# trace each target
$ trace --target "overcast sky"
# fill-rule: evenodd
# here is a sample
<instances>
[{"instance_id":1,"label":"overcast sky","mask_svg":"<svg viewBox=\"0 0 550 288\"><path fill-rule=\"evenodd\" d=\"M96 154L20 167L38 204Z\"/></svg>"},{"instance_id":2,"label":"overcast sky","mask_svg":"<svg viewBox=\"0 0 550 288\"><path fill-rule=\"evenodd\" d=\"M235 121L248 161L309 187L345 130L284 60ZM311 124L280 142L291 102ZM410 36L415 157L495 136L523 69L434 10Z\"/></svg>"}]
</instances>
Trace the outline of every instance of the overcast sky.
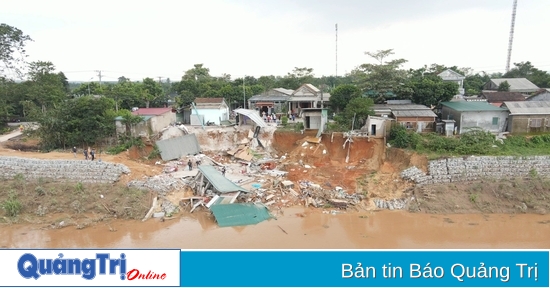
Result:
<instances>
[{"instance_id":1,"label":"overcast sky","mask_svg":"<svg viewBox=\"0 0 550 288\"><path fill-rule=\"evenodd\" d=\"M137 81L145 77L180 79L184 72L197 63L203 63L215 77L228 73L233 79L244 76L284 75L295 67L313 68L315 76L343 74L364 63L373 63L363 52L394 48L394 58L407 58L406 68L417 68L434 63L451 66L470 67L476 71L505 72L513 0L281 0L200 0L112 1L4 0L0 12L0 21L20 29L35 40L27 46L30 61L50 61L72 81L87 81L96 76L95 70L101 70L105 81L114 81L121 75ZM539 69L550 70L550 61L548 40L550 0L518 0L512 56L512 62L530 61ZM334 24L338 24L337 42Z\"/></svg>"}]
</instances>

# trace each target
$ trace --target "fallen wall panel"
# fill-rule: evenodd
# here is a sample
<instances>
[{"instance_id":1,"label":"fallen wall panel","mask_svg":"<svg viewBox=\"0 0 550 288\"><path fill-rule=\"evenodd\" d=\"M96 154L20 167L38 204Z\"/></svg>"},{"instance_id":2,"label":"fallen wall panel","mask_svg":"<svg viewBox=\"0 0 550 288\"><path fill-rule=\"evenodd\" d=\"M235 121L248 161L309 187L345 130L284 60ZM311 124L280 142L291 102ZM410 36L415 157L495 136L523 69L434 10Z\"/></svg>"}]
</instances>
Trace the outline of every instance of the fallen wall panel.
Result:
<instances>
[{"instance_id":1,"label":"fallen wall panel","mask_svg":"<svg viewBox=\"0 0 550 288\"><path fill-rule=\"evenodd\" d=\"M171 160L178 159L184 156L197 154L202 152L195 134L189 134L182 136L178 137L164 140L157 141L156 144L161 154L162 160L167 161Z\"/></svg>"}]
</instances>

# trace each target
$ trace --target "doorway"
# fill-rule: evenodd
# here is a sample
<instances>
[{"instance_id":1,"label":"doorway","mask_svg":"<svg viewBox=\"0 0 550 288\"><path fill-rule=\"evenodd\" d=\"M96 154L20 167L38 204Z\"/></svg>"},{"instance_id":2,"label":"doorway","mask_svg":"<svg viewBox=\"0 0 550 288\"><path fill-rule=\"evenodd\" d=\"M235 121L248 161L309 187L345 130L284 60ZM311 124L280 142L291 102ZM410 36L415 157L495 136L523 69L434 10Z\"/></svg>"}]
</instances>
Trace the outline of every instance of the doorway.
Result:
<instances>
[{"instance_id":1,"label":"doorway","mask_svg":"<svg viewBox=\"0 0 550 288\"><path fill-rule=\"evenodd\" d=\"M371 133L369 133L373 136L376 136L376 124L372 124L371 127Z\"/></svg>"}]
</instances>

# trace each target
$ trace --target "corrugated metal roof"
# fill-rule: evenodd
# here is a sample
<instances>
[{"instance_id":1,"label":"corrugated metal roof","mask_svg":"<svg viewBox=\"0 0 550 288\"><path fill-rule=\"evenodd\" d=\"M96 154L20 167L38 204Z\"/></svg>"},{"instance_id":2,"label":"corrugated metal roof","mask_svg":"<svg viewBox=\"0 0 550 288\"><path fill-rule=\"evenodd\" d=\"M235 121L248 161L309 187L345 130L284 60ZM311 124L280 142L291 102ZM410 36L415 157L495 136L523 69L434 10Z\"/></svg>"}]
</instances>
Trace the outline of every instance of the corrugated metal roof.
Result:
<instances>
[{"instance_id":1,"label":"corrugated metal roof","mask_svg":"<svg viewBox=\"0 0 550 288\"><path fill-rule=\"evenodd\" d=\"M190 134L179 137L156 141L156 144L161 154L162 160L167 161L181 158L182 156L198 154L201 150L199 145L195 134Z\"/></svg>"},{"instance_id":2,"label":"corrugated metal roof","mask_svg":"<svg viewBox=\"0 0 550 288\"><path fill-rule=\"evenodd\" d=\"M215 97L210 98L206 97L207 98L195 98L195 100L193 102L197 104L202 103L220 104L224 101L224 98L213 98Z\"/></svg>"},{"instance_id":3,"label":"corrugated metal roof","mask_svg":"<svg viewBox=\"0 0 550 288\"><path fill-rule=\"evenodd\" d=\"M468 111L472 112L477 111L506 111L506 109L494 106L486 102L472 102L462 101L458 101L456 102L442 102L441 105L444 106L448 107L454 110L459 111L465 112Z\"/></svg>"},{"instance_id":4,"label":"corrugated metal roof","mask_svg":"<svg viewBox=\"0 0 550 288\"><path fill-rule=\"evenodd\" d=\"M466 78L462 75L450 69L448 69L438 74L438 76L444 80L462 80Z\"/></svg>"},{"instance_id":5,"label":"corrugated metal roof","mask_svg":"<svg viewBox=\"0 0 550 288\"><path fill-rule=\"evenodd\" d=\"M288 101L291 102L311 101L315 101L320 100L320 98L316 96L291 96Z\"/></svg>"},{"instance_id":6,"label":"corrugated metal roof","mask_svg":"<svg viewBox=\"0 0 550 288\"><path fill-rule=\"evenodd\" d=\"M263 101L287 101L289 98L289 96L285 95L255 95L248 100L252 102Z\"/></svg>"},{"instance_id":7,"label":"corrugated metal roof","mask_svg":"<svg viewBox=\"0 0 550 288\"><path fill-rule=\"evenodd\" d=\"M248 193L249 191L237 185L225 177L217 170L213 166L209 165L199 165L198 168L202 174L203 174L216 190L220 193L227 193L239 191L243 192Z\"/></svg>"},{"instance_id":8,"label":"corrugated metal roof","mask_svg":"<svg viewBox=\"0 0 550 288\"><path fill-rule=\"evenodd\" d=\"M273 90L290 96L294 91L294 90L283 88L274 88Z\"/></svg>"},{"instance_id":9,"label":"corrugated metal roof","mask_svg":"<svg viewBox=\"0 0 550 288\"><path fill-rule=\"evenodd\" d=\"M425 109L431 110L430 108L424 105L418 104L374 104L373 107L374 110L391 109L392 111L413 110L427 110Z\"/></svg>"},{"instance_id":10,"label":"corrugated metal roof","mask_svg":"<svg viewBox=\"0 0 550 288\"><path fill-rule=\"evenodd\" d=\"M393 111L392 114L396 117L437 117L437 115L431 110L405 110L403 111Z\"/></svg>"},{"instance_id":11,"label":"corrugated metal roof","mask_svg":"<svg viewBox=\"0 0 550 288\"><path fill-rule=\"evenodd\" d=\"M525 78L499 78L497 79L493 79L489 80L491 81L497 86L499 86L502 82L506 81L510 86L510 87L509 91L514 92L530 91L531 90L535 91L539 89L538 87L527 79Z\"/></svg>"},{"instance_id":12,"label":"corrugated metal roof","mask_svg":"<svg viewBox=\"0 0 550 288\"><path fill-rule=\"evenodd\" d=\"M525 100L525 96L522 94L518 92L503 92L497 91L499 92L482 92L481 94L482 98L484 98L490 103L494 102L515 101L521 101Z\"/></svg>"},{"instance_id":13,"label":"corrugated metal roof","mask_svg":"<svg viewBox=\"0 0 550 288\"><path fill-rule=\"evenodd\" d=\"M137 110L132 112L133 115L145 115L154 116L161 115L165 113L173 111L171 110L173 109L169 107L167 108L140 108Z\"/></svg>"},{"instance_id":14,"label":"corrugated metal roof","mask_svg":"<svg viewBox=\"0 0 550 288\"><path fill-rule=\"evenodd\" d=\"M248 117L253 121L260 127L267 127L267 125L259 115L257 111L253 110L245 109L239 108L241 109L235 109L234 111L237 113L244 115Z\"/></svg>"},{"instance_id":15,"label":"corrugated metal roof","mask_svg":"<svg viewBox=\"0 0 550 288\"><path fill-rule=\"evenodd\" d=\"M142 116L143 121L146 121L152 118L154 116ZM122 121L124 118L122 116L118 116L113 120L118 121Z\"/></svg>"},{"instance_id":16,"label":"corrugated metal roof","mask_svg":"<svg viewBox=\"0 0 550 288\"><path fill-rule=\"evenodd\" d=\"M521 101L515 102L505 101L504 103L505 107L509 110L511 115L525 115L550 114L550 101Z\"/></svg>"},{"instance_id":17,"label":"corrugated metal roof","mask_svg":"<svg viewBox=\"0 0 550 288\"><path fill-rule=\"evenodd\" d=\"M257 224L274 217L269 212L265 205L257 203L235 203L233 204L220 204L211 206L210 209L212 211L217 222L220 227L243 226Z\"/></svg>"}]
</instances>

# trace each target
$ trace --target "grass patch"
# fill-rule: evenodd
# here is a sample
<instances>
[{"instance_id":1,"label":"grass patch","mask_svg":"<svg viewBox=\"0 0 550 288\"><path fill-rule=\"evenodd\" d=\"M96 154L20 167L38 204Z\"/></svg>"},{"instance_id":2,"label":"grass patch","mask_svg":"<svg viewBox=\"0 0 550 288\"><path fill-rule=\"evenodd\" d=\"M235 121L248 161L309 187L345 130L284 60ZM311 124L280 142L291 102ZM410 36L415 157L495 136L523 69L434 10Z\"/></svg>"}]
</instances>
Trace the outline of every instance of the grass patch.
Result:
<instances>
[{"instance_id":1,"label":"grass patch","mask_svg":"<svg viewBox=\"0 0 550 288\"><path fill-rule=\"evenodd\" d=\"M550 155L550 134L537 135L530 137L522 135L509 136L502 141L497 141L494 135L479 129L471 129L470 131L458 136L446 137L437 133L419 134L414 132L408 131L402 126L396 125L391 128L390 133L390 144L395 147L400 148L410 149L427 156L429 160L469 155L510 156Z\"/></svg>"},{"instance_id":2,"label":"grass patch","mask_svg":"<svg viewBox=\"0 0 550 288\"><path fill-rule=\"evenodd\" d=\"M127 187L123 185L47 181L43 179L31 180L24 180L24 177L17 176L13 179L0 182L0 206L6 216L15 217L24 214L28 216L44 216L49 214L64 213L69 215L85 213L125 219L141 219L148 211L149 196L147 191Z\"/></svg>"}]
</instances>

